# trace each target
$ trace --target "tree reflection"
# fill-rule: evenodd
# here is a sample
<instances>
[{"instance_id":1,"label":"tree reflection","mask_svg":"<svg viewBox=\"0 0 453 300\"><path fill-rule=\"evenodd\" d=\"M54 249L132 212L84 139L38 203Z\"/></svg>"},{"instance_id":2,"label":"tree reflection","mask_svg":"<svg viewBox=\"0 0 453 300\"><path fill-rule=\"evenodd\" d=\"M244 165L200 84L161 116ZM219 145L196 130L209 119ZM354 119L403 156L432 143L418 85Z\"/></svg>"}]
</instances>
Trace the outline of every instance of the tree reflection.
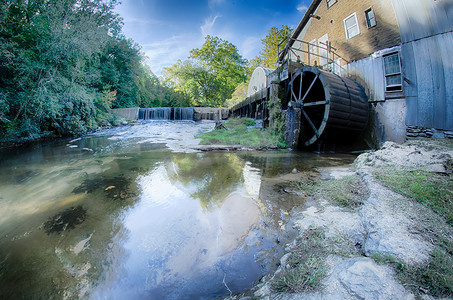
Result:
<instances>
[{"instance_id":1,"label":"tree reflection","mask_svg":"<svg viewBox=\"0 0 453 300\"><path fill-rule=\"evenodd\" d=\"M208 154L189 154L182 156L175 156L173 160L176 167L176 172L169 176L172 181L178 181L182 183L186 186L190 184L196 186L196 191L190 195L193 199L199 199L202 209L209 209L216 205L220 205L231 192L235 189L238 184L243 182L242 172L244 165L244 161L239 158L235 153L210 153Z\"/></svg>"}]
</instances>

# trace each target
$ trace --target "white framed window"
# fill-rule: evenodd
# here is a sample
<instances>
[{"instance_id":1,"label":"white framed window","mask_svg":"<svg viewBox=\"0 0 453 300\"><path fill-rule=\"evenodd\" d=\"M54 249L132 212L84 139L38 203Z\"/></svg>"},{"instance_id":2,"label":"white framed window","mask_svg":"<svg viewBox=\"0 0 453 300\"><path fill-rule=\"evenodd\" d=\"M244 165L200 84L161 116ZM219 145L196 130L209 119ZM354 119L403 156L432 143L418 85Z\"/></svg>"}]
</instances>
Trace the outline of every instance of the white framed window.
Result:
<instances>
[{"instance_id":1,"label":"white framed window","mask_svg":"<svg viewBox=\"0 0 453 300\"><path fill-rule=\"evenodd\" d=\"M326 0L327 4L327 7L330 7L338 1L336 0Z\"/></svg>"},{"instance_id":2,"label":"white framed window","mask_svg":"<svg viewBox=\"0 0 453 300\"><path fill-rule=\"evenodd\" d=\"M385 92L398 91L402 91L402 78L400 58L398 51L397 53L392 53L384 56L383 59L384 66L385 84Z\"/></svg>"},{"instance_id":3,"label":"white framed window","mask_svg":"<svg viewBox=\"0 0 453 300\"><path fill-rule=\"evenodd\" d=\"M359 34L361 32L360 31L357 18L357 14L355 12L343 20L345 29L346 39L349 39Z\"/></svg>"},{"instance_id":4,"label":"white framed window","mask_svg":"<svg viewBox=\"0 0 453 300\"><path fill-rule=\"evenodd\" d=\"M365 16L368 29L369 28L376 26L376 21L374 13L372 8L370 8L365 11Z\"/></svg>"}]
</instances>

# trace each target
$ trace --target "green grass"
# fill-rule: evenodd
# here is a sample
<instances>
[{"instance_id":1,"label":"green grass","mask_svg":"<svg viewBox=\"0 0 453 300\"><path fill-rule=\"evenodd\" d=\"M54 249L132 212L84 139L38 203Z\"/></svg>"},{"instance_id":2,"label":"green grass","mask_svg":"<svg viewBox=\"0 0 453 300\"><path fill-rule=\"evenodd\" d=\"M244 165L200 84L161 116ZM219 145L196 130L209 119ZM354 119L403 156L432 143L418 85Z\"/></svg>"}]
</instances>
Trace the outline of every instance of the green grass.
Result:
<instances>
[{"instance_id":1,"label":"green grass","mask_svg":"<svg viewBox=\"0 0 453 300\"><path fill-rule=\"evenodd\" d=\"M287 267L279 274L277 279L272 285L272 290L279 292L293 292L312 291L321 288L321 282L327 273L327 269L325 263L325 259L327 256L325 244L325 238L324 231L318 227L307 231L302 237L298 239L298 247L292 251L290 256L287 261Z\"/></svg>"},{"instance_id":2,"label":"green grass","mask_svg":"<svg viewBox=\"0 0 453 300\"><path fill-rule=\"evenodd\" d=\"M333 254L339 255L345 257L349 257L354 254L356 250L349 237L342 235L327 238L323 228L316 227L306 230L302 236L298 237L295 248L291 250L291 254L287 260L285 268L277 275L275 280L271 286L274 291L279 292L289 292L289 293L314 291L322 289L322 281L328 273L328 268L325 262L328 255Z\"/></svg>"},{"instance_id":3,"label":"green grass","mask_svg":"<svg viewBox=\"0 0 453 300\"><path fill-rule=\"evenodd\" d=\"M389 187L396 192L426 205L445 218L450 225L453 225L453 174L440 174L417 170L418 171L407 171L397 170L394 168L386 168L381 170L376 170L376 177L385 185Z\"/></svg>"},{"instance_id":4,"label":"green grass","mask_svg":"<svg viewBox=\"0 0 453 300\"><path fill-rule=\"evenodd\" d=\"M270 147L286 148L286 145L282 138L280 138L270 133L269 129L264 129L260 130L255 128L249 129L246 127L255 125L255 121L248 118L231 118L224 125L227 129L222 129L214 130L205 134L198 136L201 140L200 144L207 145L239 145L257 148L272 148Z\"/></svg>"},{"instance_id":5,"label":"green grass","mask_svg":"<svg viewBox=\"0 0 453 300\"><path fill-rule=\"evenodd\" d=\"M386 264L392 266L395 271L397 279L405 286L417 294L424 293L437 297L453 297L453 243L444 239L440 239L436 244L435 248L430 254L430 258L428 262L422 265L410 266L392 255L376 253L370 256L379 264Z\"/></svg>"},{"instance_id":6,"label":"green grass","mask_svg":"<svg viewBox=\"0 0 453 300\"><path fill-rule=\"evenodd\" d=\"M334 204L343 207L355 208L361 205L368 196L368 191L358 175L353 175L349 176L346 176L340 179L335 180L317 181L303 181L298 184L299 189L309 195L315 198L325 198Z\"/></svg>"}]
</instances>

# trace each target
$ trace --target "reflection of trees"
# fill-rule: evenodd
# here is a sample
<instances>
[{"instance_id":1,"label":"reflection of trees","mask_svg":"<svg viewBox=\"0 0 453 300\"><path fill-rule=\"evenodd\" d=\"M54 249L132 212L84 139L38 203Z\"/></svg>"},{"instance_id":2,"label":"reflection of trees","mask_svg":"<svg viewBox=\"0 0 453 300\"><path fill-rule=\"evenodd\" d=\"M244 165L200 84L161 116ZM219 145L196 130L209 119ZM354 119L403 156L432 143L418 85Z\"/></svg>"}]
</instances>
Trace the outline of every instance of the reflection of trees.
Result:
<instances>
[{"instance_id":1,"label":"reflection of trees","mask_svg":"<svg viewBox=\"0 0 453 300\"><path fill-rule=\"evenodd\" d=\"M244 162L236 154L230 153L210 153L204 155L194 154L190 154L182 156L175 156L173 161L177 167L177 172L170 176L170 180L178 181L186 185L192 184L196 186L196 191L191 196L200 200L201 205L205 210L215 204L220 204L235 187L237 183L242 182L242 170L244 166Z\"/></svg>"}]
</instances>

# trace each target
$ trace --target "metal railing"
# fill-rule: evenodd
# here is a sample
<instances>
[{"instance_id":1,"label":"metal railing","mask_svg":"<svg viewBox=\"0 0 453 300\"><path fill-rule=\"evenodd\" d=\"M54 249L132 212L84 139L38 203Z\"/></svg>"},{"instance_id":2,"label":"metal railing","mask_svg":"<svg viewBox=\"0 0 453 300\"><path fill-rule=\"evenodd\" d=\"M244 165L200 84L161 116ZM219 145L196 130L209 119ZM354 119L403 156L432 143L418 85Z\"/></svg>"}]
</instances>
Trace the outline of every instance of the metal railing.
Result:
<instances>
[{"instance_id":1,"label":"metal railing","mask_svg":"<svg viewBox=\"0 0 453 300\"><path fill-rule=\"evenodd\" d=\"M290 71L291 62L306 65L311 65L320 67L324 70L339 74L343 72L348 75L349 71L347 65L349 62L334 51L338 50L330 44L332 43L328 41L326 43L322 42L315 44L301 40L287 37L278 44L278 60L277 64L281 66L287 63ZM286 44L280 52L280 49L286 41Z\"/></svg>"}]
</instances>

